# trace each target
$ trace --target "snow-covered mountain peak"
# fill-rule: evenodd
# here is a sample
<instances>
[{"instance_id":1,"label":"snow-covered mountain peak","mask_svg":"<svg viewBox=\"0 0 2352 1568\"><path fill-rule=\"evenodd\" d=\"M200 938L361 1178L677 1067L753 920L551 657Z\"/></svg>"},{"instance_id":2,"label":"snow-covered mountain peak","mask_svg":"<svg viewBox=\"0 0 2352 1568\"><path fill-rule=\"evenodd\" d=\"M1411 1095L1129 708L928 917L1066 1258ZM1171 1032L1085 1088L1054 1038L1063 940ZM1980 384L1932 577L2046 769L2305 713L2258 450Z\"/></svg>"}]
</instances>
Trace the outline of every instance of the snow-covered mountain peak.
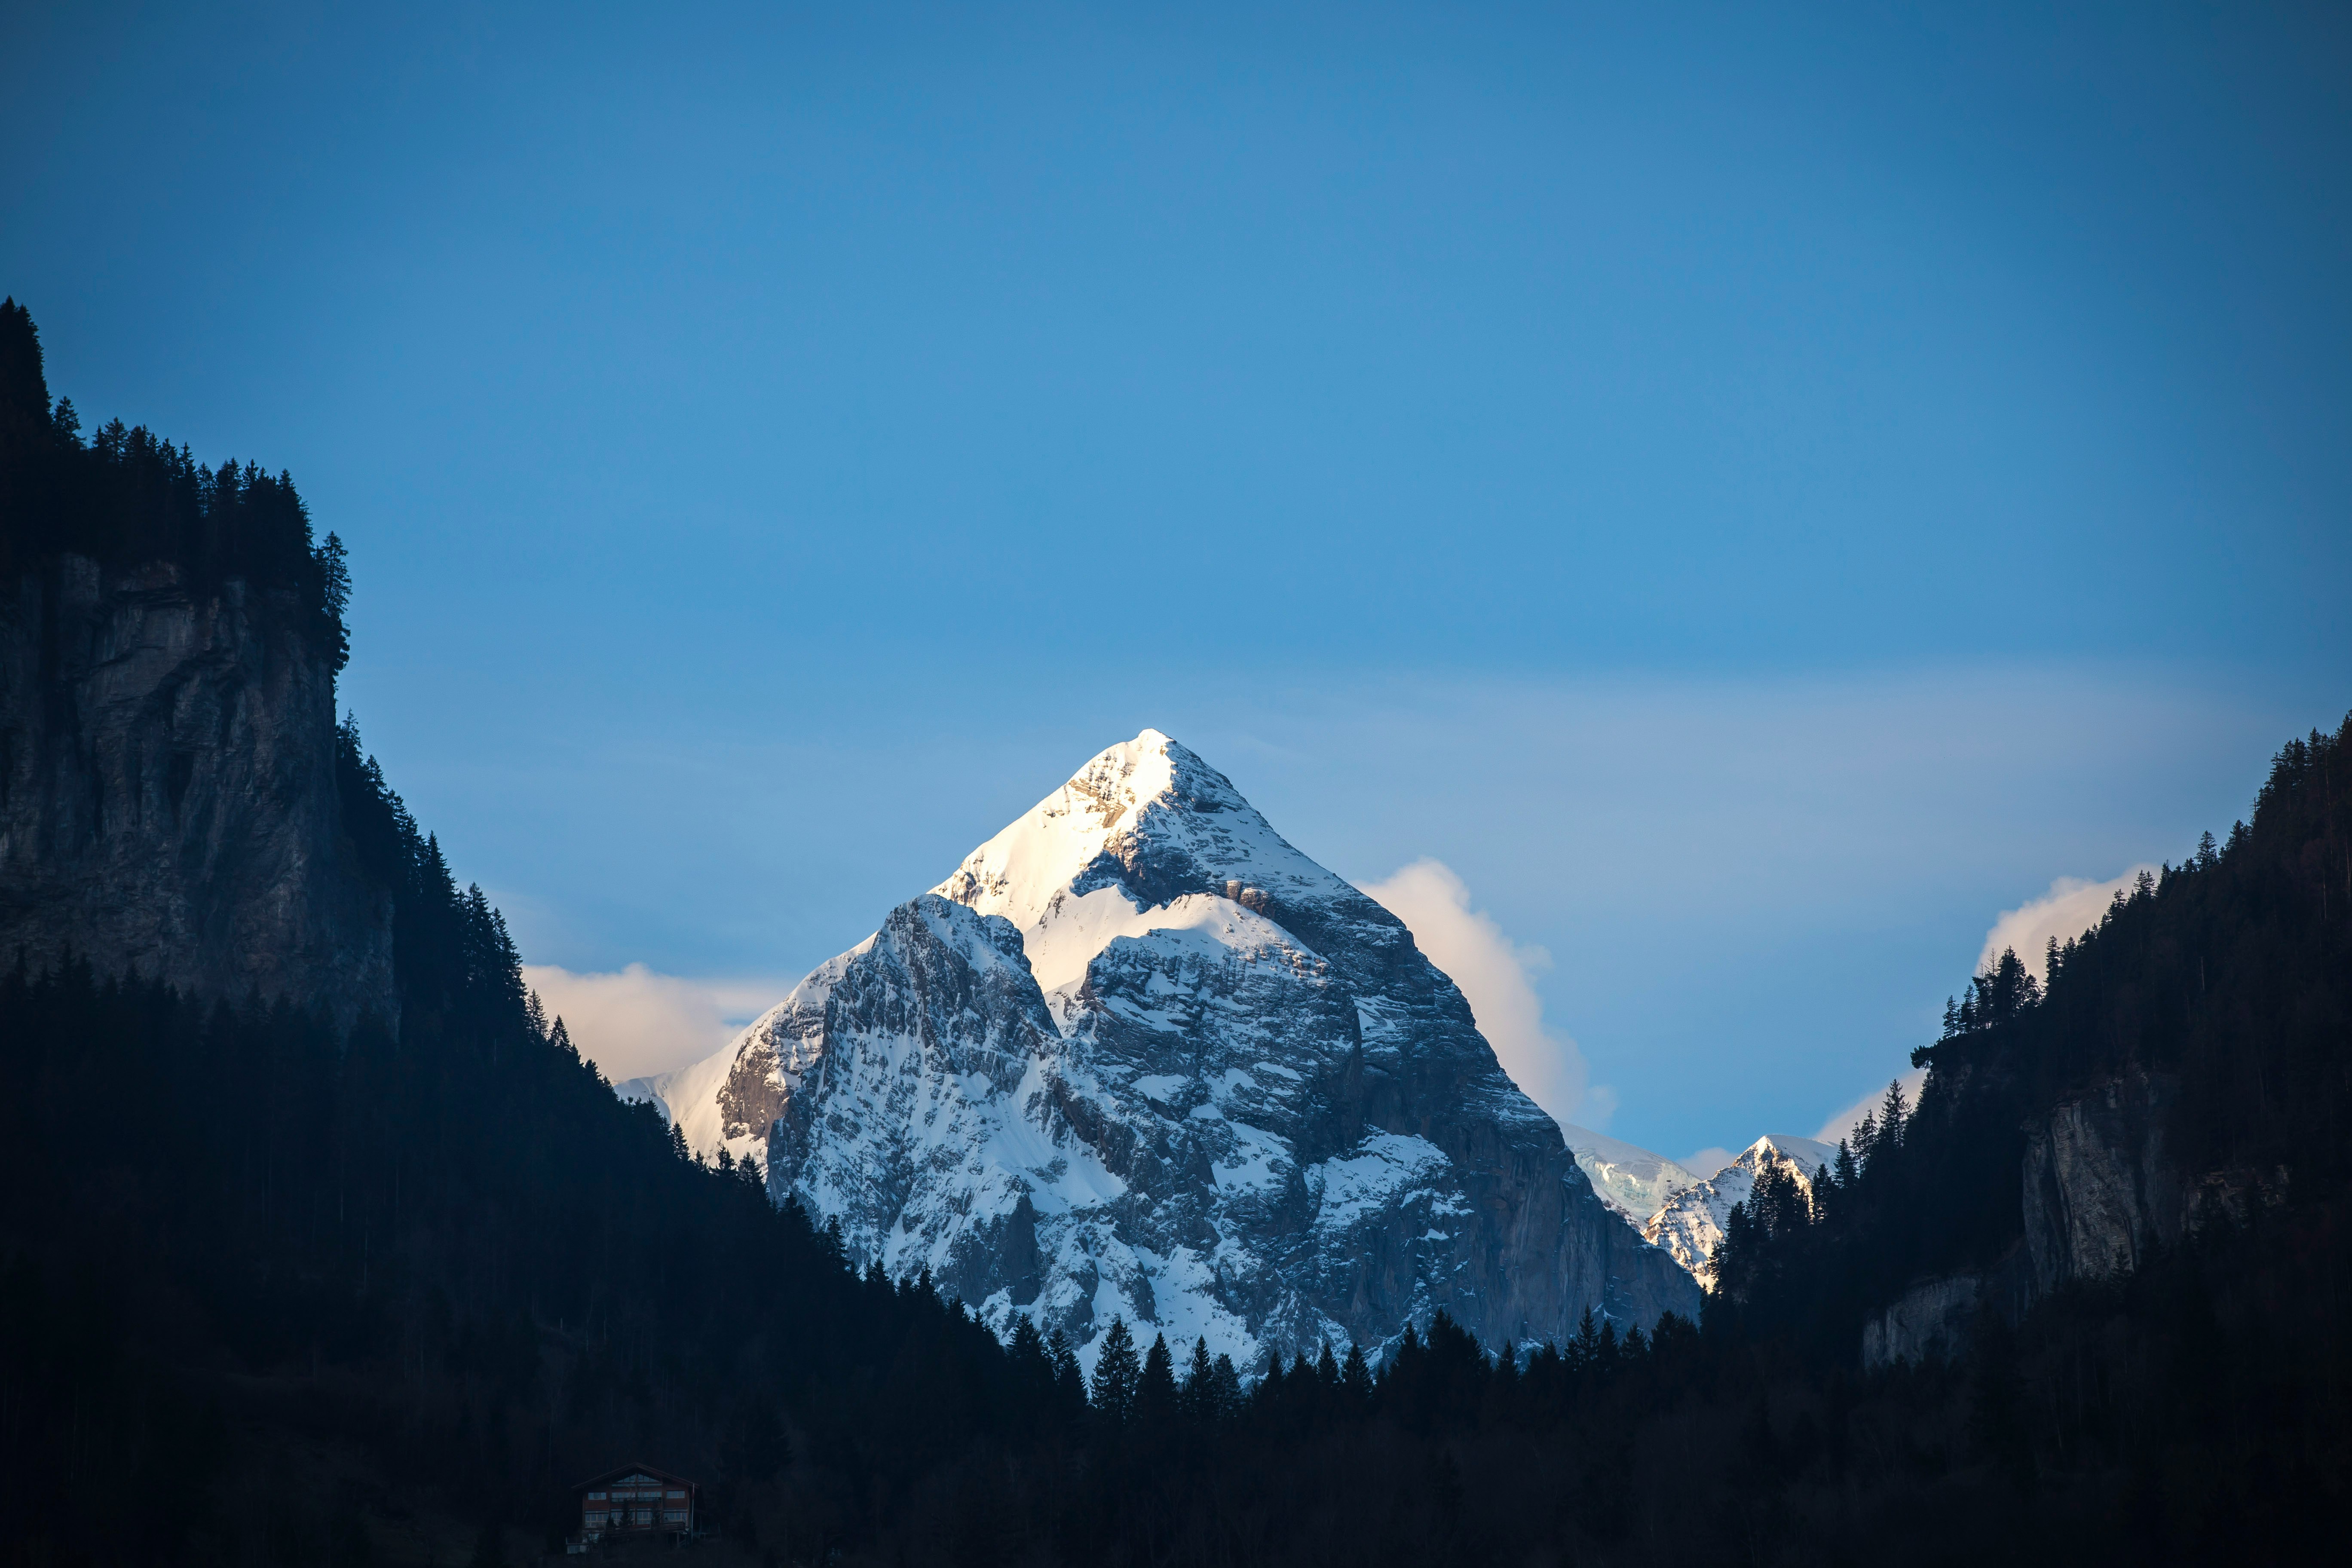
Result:
<instances>
[{"instance_id":1,"label":"snow-covered mountain peak","mask_svg":"<svg viewBox=\"0 0 2352 1568\"><path fill-rule=\"evenodd\" d=\"M1562 1131L1570 1149L1603 1202L1639 1226L1676 1194L1701 1183L1703 1177L1680 1163L1653 1152L1578 1126L1563 1125Z\"/></svg>"},{"instance_id":2,"label":"snow-covered mountain peak","mask_svg":"<svg viewBox=\"0 0 2352 1568\"><path fill-rule=\"evenodd\" d=\"M1260 915L1280 903L1367 903L1355 889L1288 845L1223 776L1182 745L1153 728L1097 754L1054 793L975 850L933 892L985 914L1003 916L1020 931L1032 972L1047 994L1064 992L1082 980L1088 963L1111 942L1172 924L1164 912L1188 895L1222 898Z\"/></svg>"},{"instance_id":3,"label":"snow-covered mountain peak","mask_svg":"<svg viewBox=\"0 0 2352 1568\"><path fill-rule=\"evenodd\" d=\"M1808 1180L1834 1157L1834 1147L1813 1139L1786 1134L1766 1134L1750 1146L1735 1163L1748 1163L1752 1156L1759 1163L1768 1153L1796 1164Z\"/></svg>"},{"instance_id":4,"label":"snow-covered mountain peak","mask_svg":"<svg viewBox=\"0 0 2352 1568\"><path fill-rule=\"evenodd\" d=\"M1692 1281L1596 1198L1550 1121L1508 1080L1454 984L1427 962L1396 917L1296 849L1215 770L1158 730L1099 753L927 894L890 912L877 936L820 968L712 1060L652 1084L695 1149L760 1147L771 1194L840 1224L852 1260L930 1275L1002 1331L1018 1316L1070 1333L1085 1362L1115 1316L1255 1363L1264 1353L1384 1342L1442 1308L1494 1344L1567 1334L1589 1305L1630 1322L1696 1306Z\"/></svg>"}]
</instances>

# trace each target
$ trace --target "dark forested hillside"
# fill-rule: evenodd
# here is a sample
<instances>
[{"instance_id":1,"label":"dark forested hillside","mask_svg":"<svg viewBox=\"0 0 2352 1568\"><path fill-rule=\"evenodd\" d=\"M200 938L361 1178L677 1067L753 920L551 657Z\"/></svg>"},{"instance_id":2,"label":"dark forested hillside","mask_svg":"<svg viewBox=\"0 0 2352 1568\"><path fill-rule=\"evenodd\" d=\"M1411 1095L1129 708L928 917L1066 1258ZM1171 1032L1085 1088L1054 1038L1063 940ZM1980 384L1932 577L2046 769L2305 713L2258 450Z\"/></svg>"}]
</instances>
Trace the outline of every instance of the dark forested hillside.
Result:
<instances>
[{"instance_id":1,"label":"dark forested hillside","mask_svg":"<svg viewBox=\"0 0 2352 1568\"><path fill-rule=\"evenodd\" d=\"M2352 1249L2347 1249L2347 1111L2352 1110L2352 719L2341 730L2290 742L2278 755L2251 819L2117 898L2096 929L2046 953L2046 987L2011 953L1948 1008L1943 1037L1914 1058L1932 1068L1915 1112L1895 1093L1805 1203L1788 1183L1766 1184L1727 1228L1709 1327L1727 1336L1786 1347L1817 1368L1849 1361L1874 1316L1898 1300L1972 1307L1951 1357L1967 1367L1966 1415L1979 1447L2012 1467L2023 1493L2107 1521L2158 1552L2194 1561L2228 1544L2291 1556L2352 1485Z\"/></svg>"},{"instance_id":2,"label":"dark forested hillside","mask_svg":"<svg viewBox=\"0 0 2352 1568\"><path fill-rule=\"evenodd\" d=\"M1864 1313L1921 1276L2000 1268L2028 1241L2024 1174L2034 1129L2052 1110L2122 1081L2150 1083L2160 1156L2135 1173L2147 1185L2167 1177L2179 1186L2180 1229L2240 1232L2334 1216L2352 1169L2346 1136L2352 1086L2352 719L2343 731L2292 742L2278 755L2252 814L2218 847L2210 833L2187 860L2119 895L2097 928L2047 952L2047 989L2011 953L1948 1007L1943 1038L1914 1054L1931 1072L1915 1112L1893 1098L1818 1191L1813 1214L1780 1191L1760 1200L1726 1241L1727 1295L1751 1326L1795 1329L1841 1347L1861 1331Z\"/></svg>"},{"instance_id":3,"label":"dark forested hillside","mask_svg":"<svg viewBox=\"0 0 2352 1568\"><path fill-rule=\"evenodd\" d=\"M2344 1242L2352 980L2352 727L2285 748L2248 822L2118 901L2095 931L2049 953L2047 986L2011 955L1953 1005L1916 1110L1895 1094L1807 1197L1769 1170L1730 1223L1704 1322L1586 1323L1568 1342L1494 1352L1440 1315L1379 1368L1357 1355L1239 1369L1191 1347L1111 1334L1088 1385L1066 1344L1023 1331L1003 1346L926 1280L858 1277L796 1208L773 1209L748 1172L695 1163L649 1108L621 1103L528 992L502 920L412 818L348 721L333 739L335 860L391 905L395 1003L344 1025L294 997L209 1000L88 963L0 965L0 1562L36 1563L505 1563L560 1551L576 1478L638 1459L701 1479L718 1535L689 1549L709 1563L1077 1564L1780 1563L2332 1561L2352 1469L2352 1258ZM43 572L67 553L191 583L257 584L341 667L341 554L317 547L291 482L113 426L85 446L68 405L51 405L29 317L0 307L0 574Z\"/></svg>"},{"instance_id":4,"label":"dark forested hillside","mask_svg":"<svg viewBox=\"0 0 2352 1568\"><path fill-rule=\"evenodd\" d=\"M793 1510L811 1542L856 1535L908 1477L1055 1409L1052 1367L1026 1367L922 1287L856 1280L795 1210L772 1210L753 1181L688 1162L649 1109L625 1105L537 1012L499 918L476 889L460 890L346 729L346 805L370 866L396 887L402 1028L366 1019L347 1039L290 1005L201 1008L153 985L71 969L0 983L0 1054L12 1086L0 1152L10 1203L0 1237L0 1512L15 1521L0 1552L45 1550L55 1562L313 1561L433 1558L435 1533L502 1521L537 1542L557 1523L575 1477L639 1456L717 1481L720 1516L755 1531L752 1484L773 1479L793 1444L814 1457L823 1500Z\"/></svg>"},{"instance_id":5,"label":"dark forested hillside","mask_svg":"<svg viewBox=\"0 0 2352 1568\"><path fill-rule=\"evenodd\" d=\"M113 568L164 563L199 593L237 577L259 591L257 606L282 614L324 646L333 668L341 668L349 652L342 616L348 587L341 544L332 536L314 550L309 515L289 475L228 460L209 470L186 448L113 419L86 440L70 398L59 397L52 406L37 331L27 309L11 298L0 302L0 581L10 581L68 552Z\"/></svg>"},{"instance_id":6,"label":"dark forested hillside","mask_svg":"<svg viewBox=\"0 0 2352 1568\"><path fill-rule=\"evenodd\" d=\"M546 1542L577 1476L639 1458L703 1477L734 1542L752 1545L789 1460L802 1492L777 1540L793 1558L874 1534L877 1511L946 1460L1068 1416L1084 1400L1044 1352L1014 1357L919 1281L857 1280L794 1209L773 1210L748 1173L697 1166L649 1109L622 1104L526 992L502 921L476 889L462 889L347 725L331 741L329 835L304 852L390 896L397 1005L342 1027L294 994L200 1002L137 974L0 958L0 1067L11 1087L0 1130L0 1561L75 1563L448 1561ZM51 404L31 318L12 300L0 312L0 576L12 584L74 556L200 604L226 592L275 606L283 629L340 668L345 590L339 546L317 547L291 479L228 463L208 471L183 448L115 423L85 446L68 402ZM6 685L5 732L19 739L78 721L33 679ZM34 747L0 748L20 773ZM104 842L104 819L69 830Z\"/></svg>"}]
</instances>

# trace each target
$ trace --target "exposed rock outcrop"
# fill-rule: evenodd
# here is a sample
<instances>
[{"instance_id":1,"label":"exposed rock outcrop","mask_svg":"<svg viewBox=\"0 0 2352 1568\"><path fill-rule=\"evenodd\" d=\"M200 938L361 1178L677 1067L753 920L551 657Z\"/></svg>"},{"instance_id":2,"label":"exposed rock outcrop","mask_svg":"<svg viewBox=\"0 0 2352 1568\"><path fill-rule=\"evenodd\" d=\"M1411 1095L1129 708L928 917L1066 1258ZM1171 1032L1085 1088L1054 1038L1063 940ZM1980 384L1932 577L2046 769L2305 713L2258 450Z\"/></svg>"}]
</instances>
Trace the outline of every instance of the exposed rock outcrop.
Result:
<instances>
[{"instance_id":1,"label":"exposed rock outcrop","mask_svg":"<svg viewBox=\"0 0 2352 1568\"><path fill-rule=\"evenodd\" d=\"M2023 1161L2023 1232L2035 1294L2046 1294L2070 1280L2102 1279L2136 1267L2152 1247L2179 1240L2186 1206L2184 1183L2166 1158L2164 1127L2179 1086L2168 1077L2141 1073L2108 1081L2086 1095L2059 1103L2029 1128Z\"/></svg>"},{"instance_id":2,"label":"exposed rock outcrop","mask_svg":"<svg viewBox=\"0 0 2352 1568\"><path fill-rule=\"evenodd\" d=\"M1980 1309L1984 1280L1975 1274L1965 1274L1919 1283L1864 1326L1862 1358L1865 1370L1874 1370L1900 1360L1957 1359Z\"/></svg>"},{"instance_id":3,"label":"exposed rock outcrop","mask_svg":"<svg viewBox=\"0 0 2352 1568\"><path fill-rule=\"evenodd\" d=\"M1990 1266L1916 1283L1901 1297L1865 1323L1861 1344L1864 1369L1877 1369L1899 1360L1958 1359L1967 1348L1980 1319L1988 1312L2014 1326L2035 1300L2030 1263L2019 1247Z\"/></svg>"},{"instance_id":4,"label":"exposed rock outcrop","mask_svg":"<svg viewBox=\"0 0 2352 1568\"><path fill-rule=\"evenodd\" d=\"M2190 1181L2168 1152L2167 1127L2180 1094L2178 1081L2167 1074L2140 1072L2113 1079L2059 1102L2027 1125L2022 1163L2021 1232L2016 1244L1994 1267L1918 1282L1864 1325L1861 1351L1864 1367L1957 1352L1979 1315L1989 1310L2015 1325L2036 1300L2074 1282L2098 1282L2139 1268L2156 1250L2179 1244L2203 1226L2223 1219L2242 1224L2255 1206L2281 1202L2289 1178L2284 1167L2263 1173L2224 1169Z\"/></svg>"},{"instance_id":5,"label":"exposed rock outcrop","mask_svg":"<svg viewBox=\"0 0 2352 1568\"><path fill-rule=\"evenodd\" d=\"M235 578L212 594L193 595L168 564L117 575L72 555L0 587L0 962L50 965L70 950L108 973L131 966L197 995L282 995L325 1004L346 1024L366 1007L394 1016L391 895L364 878L342 827L335 778L334 668Z\"/></svg>"}]
</instances>

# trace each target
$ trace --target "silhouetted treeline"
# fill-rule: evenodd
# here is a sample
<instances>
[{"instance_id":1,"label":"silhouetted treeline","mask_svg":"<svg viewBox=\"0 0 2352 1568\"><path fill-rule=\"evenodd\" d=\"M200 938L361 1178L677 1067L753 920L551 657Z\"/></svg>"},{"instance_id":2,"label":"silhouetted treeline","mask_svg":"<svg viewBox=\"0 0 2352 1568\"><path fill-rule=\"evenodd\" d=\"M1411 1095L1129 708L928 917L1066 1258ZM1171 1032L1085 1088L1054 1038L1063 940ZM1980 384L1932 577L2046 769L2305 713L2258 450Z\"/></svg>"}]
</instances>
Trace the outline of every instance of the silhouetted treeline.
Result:
<instances>
[{"instance_id":1,"label":"silhouetted treeline","mask_svg":"<svg viewBox=\"0 0 2352 1568\"><path fill-rule=\"evenodd\" d=\"M209 470L188 450L114 418L85 441L71 399L60 396L52 406L37 331L26 308L11 299L0 302L0 581L11 582L70 552L117 570L165 563L197 595L209 595L232 577L248 584L247 613L290 624L340 669L349 655L343 617L349 585L342 545L333 535L314 547L309 514L289 475L228 460Z\"/></svg>"}]
</instances>

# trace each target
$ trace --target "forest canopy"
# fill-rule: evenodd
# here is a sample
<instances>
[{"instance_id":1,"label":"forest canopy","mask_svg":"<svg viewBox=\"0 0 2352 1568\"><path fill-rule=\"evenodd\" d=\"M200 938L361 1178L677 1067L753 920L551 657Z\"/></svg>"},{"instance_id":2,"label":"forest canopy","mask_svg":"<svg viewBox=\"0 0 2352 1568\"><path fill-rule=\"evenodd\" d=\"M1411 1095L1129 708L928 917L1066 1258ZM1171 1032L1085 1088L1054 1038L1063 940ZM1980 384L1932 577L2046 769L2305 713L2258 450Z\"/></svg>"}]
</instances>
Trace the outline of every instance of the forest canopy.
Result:
<instances>
[{"instance_id":1,"label":"forest canopy","mask_svg":"<svg viewBox=\"0 0 2352 1568\"><path fill-rule=\"evenodd\" d=\"M74 554L117 572L168 563L192 593L209 594L234 578L261 592L255 609L284 617L340 670L348 659L349 641L343 616L350 587L342 544L334 535L314 544L310 518L289 474L229 459L210 468L146 428L111 420L87 439L70 397L51 398L37 330L27 309L12 297L0 303L0 573L12 579Z\"/></svg>"}]
</instances>

